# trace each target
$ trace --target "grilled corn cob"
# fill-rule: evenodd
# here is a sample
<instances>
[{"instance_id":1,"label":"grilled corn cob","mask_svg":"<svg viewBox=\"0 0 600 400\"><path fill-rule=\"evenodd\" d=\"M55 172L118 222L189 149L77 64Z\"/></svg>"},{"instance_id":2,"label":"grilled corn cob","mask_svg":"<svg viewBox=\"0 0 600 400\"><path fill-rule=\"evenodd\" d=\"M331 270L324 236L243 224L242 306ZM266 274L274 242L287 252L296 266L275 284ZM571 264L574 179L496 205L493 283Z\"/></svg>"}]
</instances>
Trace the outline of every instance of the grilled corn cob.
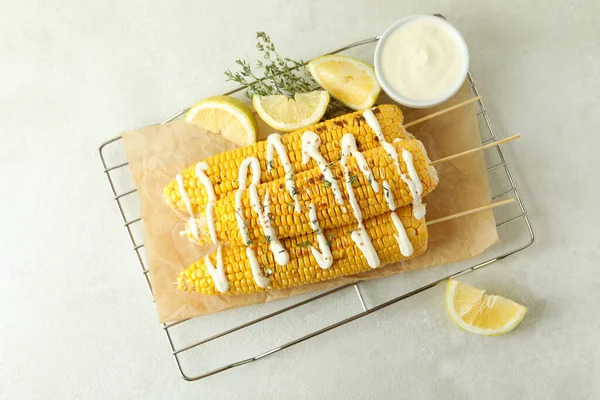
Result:
<instances>
[{"instance_id":1,"label":"grilled corn cob","mask_svg":"<svg viewBox=\"0 0 600 400\"><path fill-rule=\"evenodd\" d=\"M304 284L320 282L344 276L352 275L371 270L365 257L352 240L350 230L355 229L355 224L324 230L334 261L329 269L319 267L309 246L317 246L316 235L311 233L283 240L283 244L290 251L290 262L284 266L278 265L266 244L256 244L252 247L255 253L263 275L268 277L268 286L263 288L256 283L243 246L222 246L223 269L228 288L223 294L238 295L267 290L276 290ZM413 249L412 254L403 256L396 238L397 232L390 212L365 220L364 225L381 262L380 267L419 256L427 249L428 235L425 221L414 218L411 206L404 206L395 211L404 227ZM208 295L219 294L204 259L194 263L180 274L177 279L178 289L186 291L193 291ZM216 253L207 257L214 266L217 262Z\"/></svg>"},{"instance_id":2,"label":"grilled corn cob","mask_svg":"<svg viewBox=\"0 0 600 400\"><path fill-rule=\"evenodd\" d=\"M364 174L354 157L348 158L349 181L364 219L387 213L390 209L386 196L393 196L394 203L398 207L412 203L414 199L408 185L398 173L396 165L381 146L363 153L376 182L388 181L389 187L380 187L378 193L373 189L371 181ZM318 167L295 175L294 182L302 208L306 211L311 203L315 205L320 226L325 229L335 228L356 222L350 203L340 162L328 165L337 182L328 181ZM255 207L251 206L249 190L244 190L242 197L242 216L245 221L249 236L250 242L244 241L236 219L236 211L235 192L217 200L214 206L214 224L219 242L234 246L268 241L273 238L265 237ZM262 200L268 192L270 199L270 213L269 218L276 229L278 238L287 238L312 232L308 212L295 213L293 199L284 187L286 179L279 179L256 186L258 197ZM436 170L429 165L429 160L421 142L413 139L400 141L392 145L401 155L404 148L412 154L413 163L423 188L421 196L425 196L434 189L438 181ZM199 244L210 242L205 217L201 214L196 223L200 227L197 241L189 232L188 237ZM337 202L332 187L335 183L339 188L344 201L343 205ZM403 174L408 174L407 164L399 156L399 165Z\"/></svg>"},{"instance_id":3,"label":"grilled corn cob","mask_svg":"<svg viewBox=\"0 0 600 400\"><path fill-rule=\"evenodd\" d=\"M340 158L340 140L345 133L351 133L355 136L360 151L365 151L378 146L378 139L373 131L366 122L361 112L354 112L304 128L282 136L281 141L286 149L295 174L311 168L311 165L302 165L302 147L301 136L307 130L312 131L320 136L322 143L320 151L327 162L335 161ZM217 199L225 196L238 188L238 170L243 160L250 156L257 157L261 165L261 170L267 171L266 159L267 141L261 141L253 145L222 153L204 160L208 166L205 172L213 185L215 194ZM412 138L403 128L403 116L401 111L396 105L381 105L372 109L385 137L390 142L397 138ZM199 181L194 165L184 170L181 174L183 185L191 201L191 207L194 214L203 211L208 201L208 195L206 189ZM163 188L163 196L166 202L173 208L183 211L187 209L185 202L181 195L178 182L174 179ZM271 173L263 175L263 182L284 178L286 172L279 158L274 156Z\"/></svg>"}]
</instances>

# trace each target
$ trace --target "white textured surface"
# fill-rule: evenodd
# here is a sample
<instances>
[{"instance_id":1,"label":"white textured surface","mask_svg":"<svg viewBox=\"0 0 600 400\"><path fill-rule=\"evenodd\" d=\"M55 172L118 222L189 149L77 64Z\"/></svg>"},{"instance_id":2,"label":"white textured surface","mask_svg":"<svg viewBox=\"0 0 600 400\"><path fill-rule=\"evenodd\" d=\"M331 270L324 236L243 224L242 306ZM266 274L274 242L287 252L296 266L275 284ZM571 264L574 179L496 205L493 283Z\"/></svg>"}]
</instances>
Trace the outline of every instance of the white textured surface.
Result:
<instances>
[{"instance_id":1,"label":"white textured surface","mask_svg":"<svg viewBox=\"0 0 600 400\"><path fill-rule=\"evenodd\" d=\"M50 398L396 398L507 399L530 398L600 398L600 288L598 231L600 98L600 3L596 1L414 1L211 1L31 1L3 0L0 15L0 181L3 187L0 216L0 399ZM471 51L473 73L500 132L521 132L524 138L506 149L538 234L537 246L499 265L463 278L528 304L531 311L517 331L500 338L483 338L463 333L447 321L442 305L443 290L441 286L368 318L264 360L196 383L186 383L179 377L134 258L103 177L96 151L99 143L125 129L153 123L205 95L229 88L220 75L238 57L253 53L253 32L267 30L285 55L307 58L347 43L380 33L396 19L407 14L442 12L463 32Z\"/></svg>"}]
</instances>

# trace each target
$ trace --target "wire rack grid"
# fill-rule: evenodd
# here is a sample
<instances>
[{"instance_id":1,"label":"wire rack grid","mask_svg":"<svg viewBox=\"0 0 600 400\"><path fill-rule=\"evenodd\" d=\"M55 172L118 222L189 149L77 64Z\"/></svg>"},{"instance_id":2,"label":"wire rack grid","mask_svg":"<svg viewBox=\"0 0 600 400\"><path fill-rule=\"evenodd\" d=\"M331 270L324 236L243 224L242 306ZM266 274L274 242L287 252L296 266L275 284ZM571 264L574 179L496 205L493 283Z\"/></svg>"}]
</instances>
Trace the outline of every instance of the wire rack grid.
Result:
<instances>
[{"instance_id":1,"label":"wire rack grid","mask_svg":"<svg viewBox=\"0 0 600 400\"><path fill-rule=\"evenodd\" d=\"M444 276L435 278L413 289L398 295L398 290L394 291L391 298L376 302L368 302L362 292L362 282L347 285L296 300L272 311L267 309L249 314L251 318L246 317L246 322L230 326L223 330L218 331L199 339L197 329L191 329L182 345L176 344L174 331L198 318L162 325L181 376L188 381L199 380L236 367L253 362L366 316L429 289L446 280L460 276L497 262L530 247L534 242L534 232L506 158L499 145L486 154L487 169L492 188L499 179L492 174L501 175L503 183L498 190L493 189L493 200L510 196L515 199L516 208L513 213L497 224L498 232L520 221L519 234L521 240L517 243L511 241L497 254L482 260L474 265L462 267L450 274L446 270ZM346 317L270 347L266 350L262 349L250 356L224 363L217 362L216 367L191 373L187 371L182 362L182 357L193 349L209 346L218 340L236 333L243 334L246 330L316 302L330 301L331 296L349 290L355 295L359 305L359 311L351 313ZM102 165L124 225L148 286L152 292L152 283L149 277L143 250L144 245L142 240L135 236L135 228L143 223L139 216L130 217L124 204L125 199L137 193L135 188L127 190L119 188L114 175L119 171L126 171L128 163L125 158L111 164L108 163L107 150L113 146L122 146L120 135L102 144L99 149ZM482 144L492 143L498 139L483 103L480 99L477 103L477 116L482 134ZM379 36L357 42L329 53L334 54L378 42ZM474 96L478 96L479 92L469 72L468 80ZM187 109L178 112L160 123L170 122L185 113ZM225 94L231 95L241 91L242 87ZM515 236L515 229L507 233L510 239ZM198 364L200 357L192 357L193 363ZM242 337L242 341L246 340L250 333Z\"/></svg>"}]
</instances>

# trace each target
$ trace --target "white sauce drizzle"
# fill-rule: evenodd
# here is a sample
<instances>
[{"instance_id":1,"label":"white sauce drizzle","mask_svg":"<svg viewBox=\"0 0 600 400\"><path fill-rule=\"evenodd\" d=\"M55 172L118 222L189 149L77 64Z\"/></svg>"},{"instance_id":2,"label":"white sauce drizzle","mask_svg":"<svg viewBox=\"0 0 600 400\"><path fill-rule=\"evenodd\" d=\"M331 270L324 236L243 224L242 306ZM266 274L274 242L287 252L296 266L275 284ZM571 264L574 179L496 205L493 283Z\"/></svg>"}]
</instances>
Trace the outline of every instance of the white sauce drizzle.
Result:
<instances>
[{"instance_id":1,"label":"white sauce drizzle","mask_svg":"<svg viewBox=\"0 0 600 400\"><path fill-rule=\"evenodd\" d=\"M320 227L318 223L316 210L315 206L311 203L309 207L310 211L309 212L311 227L317 236L317 240L319 244L320 252L313 246L311 246L311 251L317 263L322 269L326 269L330 268L333 263L333 257L331 251L324 233Z\"/></svg>"},{"instance_id":2,"label":"white sauce drizzle","mask_svg":"<svg viewBox=\"0 0 600 400\"><path fill-rule=\"evenodd\" d=\"M208 255L205 258L205 264L209 273L213 280L216 288L219 292L223 293L228 291L229 287L229 283L225 274L223 263L222 248L220 244L217 249L217 267L215 268L210 259Z\"/></svg>"},{"instance_id":3,"label":"white sauce drizzle","mask_svg":"<svg viewBox=\"0 0 600 400\"><path fill-rule=\"evenodd\" d=\"M207 223L212 242L217 245L219 244L218 242L217 235L214 222L214 205L216 201L216 196L214 190L213 185L211 181L205 173L205 172L209 167L206 162L201 162L196 165L195 169L195 173L207 192L208 202L206 206L206 215Z\"/></svg>"},{"instance_id":4,"label":"white sauce drizzle","mask_svg":"<svg viewBox=\"0 0 600 400\"><path fill-rule=\"evenodd\" d=\"M270 278L263 275L254 251L252 248L248 247L246 249L246 255L249 261L254 281L259 287L264 288L268 286Z\"/></svg>"},{"instance_id":5,"label":"white sauce drizzle","mask_svg":"<svg viewBox=\"0 0 600 400\"><path fill-rule=\"evenodd\" d=\"M414 165L412 153L405 149L403 149L402 155L405 163L406 163L410 178L413 182L415 186L418 195L422 194L423 188L417 172Z\"/></svg>"},{"instance_id":6,"label":"white sauce drizzle","mask_svg":"<svg viewBox=\"0 0 600 400\"><path fill-rule=\"evenodd\" d=\"M263 230L267 242L277 264L282 266L289 264L289 255L279 240L276 232L271 223L270 216L270 197L268 191L265 195L262 207L261 206L259 197L257 191L256 186L252 185L249 189L251 206L258 215L258 220Z\"/></svg>"},{"instance_id":7,"label":"white sauce drizzle","mask_svg":"<svg viewBox=\"0 0 600 400\"><path fill-rule=\"evenodd\" d=\"M380 141L382 146L396 167L401 178L407 185L413 198L413 213L414 217L420 220L425 216L426 212L425 205L423 205L421 196L423 188L420 180L414 165L412 154L404 148L402 152L403 159L409 172L410 180L406 175L402 173L400 166L397 152L394 146L386 141L382 133L380 125L372 111L369 109L363 112L366 122L376 134ZM401 142L403 140L397 137L393 143ZM387 205L390 205L389 200Z\"/></svg>"},{"instance_id":8,"label":"white sauce drizzle","mask_svg":"<svg viewBox=\"0 0 600 400\"><path fill-rule=\"evenodd\" d=\"M380 142L382 143L386 142L386 140L383 134L379 123L372 110L368 109L363 112L363 116L365 120L369 126L375 133Z\"/></svg>"},{"instance_id":9,"label":"white sauce drizzle","mask_svg":"<svg viewBox=\"0 0 600 400\"><path fill-rule=\"evenodd\" d=\"M352 134L345 134L342 139L341 143L342 149L342 162L346 162L348 156L353 156L356 160L359 168L365 177L368 181L375 192L378 193L379 191L379 186L375 179L373 174L363 154L358 151L355 139ZM344 152L346 152L346 158L344 158Z\"/></svg>"},{"instance_id":10,"label":"white sauce drizzle","mask_svg":"<svg viewBox=\"0 0 600 400\"><path fill-rule=\"evenodd\" d=\"M353 210L353 212L358 223L362 223L362 213L354 194L353 183L347 165L348 158L357 152L357 148L354 136L351 134L345 134L342 138L341 143L342 151L340 163L342 169L344 173L344 181L350 204Z\"/></svg>"},{"instance_id":11,"label":"white sauce drizzle","mask_svg":"<svg viewBox=\"0 0 600 400\"><path fill-rule=\"evenodd\" d=\"M248 157L241 163L238 173L238 179L239 187L235 194L235 209L236 219L243 241L248 246L251 242L247 223L244 218L242 203L243 192L246 188L246 182L249 166L252 170L252 177L251 186L255 186L259 184L261 176L260 165L258 159L254 157Z\"/></svg>"},{"instance_id":12,"label":"white sauce drizzle","mask_svg":"<svg viewBox=\"0 0 600 400\"><path fill-rule=\"evenodd\" d=\"M217 265L215 268L208 255L205 258L205 264L209 273L213 280L216 289L221 293L229 291L229 283L226 277L224 269L222 251L222 245L219 244L214 222L214 205L216 201L216 197L212 183L205 172L209 167L206 162L201 162L196 165L195 172L199 180L206 190L207 192L208 202L206 208L206 215L207 223L212 242L216 245L218 245L217 252Z\"/></svg>"},{"instance_id":13,"label":"white sauce drizzle","mask_svg":"<svg viewBox=\"0 0 600 400\"><path fill-rule=\"evenodd\" d=\"M363 224L363 219L361 211L355 196L349 171L347 164L347 157L354 156L358 153L355 139L352 134L345 134L342 139L342 154L340 162L342 170L344 171L344 179L346 190L348 194L349 201L358 224L358 229L351 233L351 238L357 245L367 260L368 264L371 268L377 268L380 264L380 260L374 248L371 240ZM369 168L369 173L371 172Z\"/></svg>"},{"instance_id":14,"label":"white sauce drizzle","mask_svg":"<svg viewBox=\"0 0 600 400\"><path fill-rule=\"evenodd\" d=\"M413 247L408 237L404 226L402 222L396 213L392 211L391 218L393 223L398 234L394 236L399 246L401 253L404 257L410 257L413 253Z\"/></svg>"},{"instance_id":15,"label":"white sauce drizzle","mask_svg":"<svg viewBox=\"0 0 600 400\"><path fill-rule=\"evenodd\" d=\"M267 191L262 206L257 191L257 186L260 182L261 176L260 164L256 157L248 157L241 163L238 175L238 181L239 187L235 195L235 208L237 224L243 240L247 246L251 244L247 221L243 217L243 206L242 202L243 192L246 188L246 184L248 169L251 168L252 172L252 178L250 186L248 187L251 206L258 215L258 219L277 264L282 265L286 265L289 261L289 255L277 237L276 232L271 223L270 218L270 197ZM253 249L249 247L246 248L246 254L249 260L254 280L259 287L263 288L267 286L269 282L269 277L263 275Z\"/></svg>"},{"instance_id":16,"label":"white sauce drizzle","mask_svg":"<svg viewBox=\"0 0 600 400\"><path fill-rule=\"evenodd\" d=\"M387 142L382 142L381 144L384 149L390 158L391 158L393 163L396 168L399 175L402 175L401 167L400 166L398 154L395 147L391 144Z\"/></svg>"},{"instance_id":17,"label":"white sauce drizzle","mask_svg":"<svg viewBox=\"0 0 600 400\"><path fill-rule=\"evenodd\" d=\"M184 185L183 178L180 173L176 175L176 180L178 184L178 189L180 193L181 197L185 204L187 210L190 215L189 221L189 225L192 234L195 239L199 240L198 232L198 228L193 211L192 204L189 196L186 190Z\"/></svg>"},{"instance_id":18,"label":"white sauce drizzle","mask_svg":"<svg viewBox=\"0 0 600 400\"><path fill-rule=\"evenodd\" d=\"M359 248L364 255L367 260L368 264L372 269L377 268L380 264L380 260L374 248L371 240L362 222L358 223L358 229L351 233L351 238Z\"/></svg>"},{"instance_id":19,"label":"white sauce drizzle","mask_svg":"<svg viewBox=\"0 0 600 400\"><path fill-rule=\"evenodd\" d=\"M425 205L423 205L421 196L423 188L413 162L413 155L407 150L403 148L402 154L404 162L406 163L410 178L407 178L405 174L401 174L401 179L407 184L413 198L413 213L414 217L420 220L425 216L426 212Z\"/></svg>"},{"instance_id":20,"label":"white sauce drizzle","mask_svg":"<svg viewBox=\"0 0 600 400\"><path fill-rule=\"evenodd\" d=\"M344 202L341 191L333 174L326 161L320 153L319 148L321 141L320 137L316 133L309 131L305 131L302 137L302 163L303 165L307 164L312 157L316 161L328 185L332 190L337 203L344 204Z\"/></svg>"},{"instance_id":21,"label":"white sauce drizzle","mask_svg":"<svg viewBox=\"0 0 600 400\"><path fill-rule=\"evenodd\" d=\"M396 209L395 201L388 181L386 179L384 182L383 180L384 195L387 203L390 210L393 211Z\"/></svg>"},{"instance_id":22,"label":"white sauce drizzle","mask_svg":"<svg viewBox=\"0 0 600 400\"><path fill-rule=\"evenodd\" d=\"M271 172L273 168L273 164L274 149L277 153L285 172L285 185L295 204L295 212L300 214L301 207L294 181L294 174L293 167L289 160L285 146L281 142L281 135L277 133L269 134L267 141L267 152L266 156L267 164L267 171Z\"/></svg>"}]
</instances>

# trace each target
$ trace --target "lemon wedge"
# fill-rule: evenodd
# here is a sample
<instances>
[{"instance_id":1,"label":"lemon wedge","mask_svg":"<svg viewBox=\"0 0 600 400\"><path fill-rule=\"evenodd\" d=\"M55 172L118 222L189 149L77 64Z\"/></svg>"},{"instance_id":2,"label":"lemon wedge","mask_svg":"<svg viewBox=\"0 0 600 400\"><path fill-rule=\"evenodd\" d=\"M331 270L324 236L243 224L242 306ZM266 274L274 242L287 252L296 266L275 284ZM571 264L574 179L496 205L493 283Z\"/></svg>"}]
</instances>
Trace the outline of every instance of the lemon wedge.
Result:
<instances>
[{"instance_id":1,"label":"lemon wedge","mask_svg":"<svg viewBox=\"0 0 600 400\"><path fill-rule=\"evenodd\" d=\"M527 312L527 308L511 300L499 296L491 295L487 295L484 290L478 289L451 279L450 279L447 285L446 296L446 305L447 311L451 319L461 328L469 332L482 335L495 336L509 332L519 324Z\"/></svg>"},{"instance_id":2,"label":"lemon wedge","mask_svg":"<svg viewBox=\"0 0 600 400\"><path fill-rule=\"evenodd\" d=\"M206 129L214 133L218 133L222 134L224 138L233 142L241 146L252 144L257 141L257 124L256 119L252 111L249 107L239 100L229 96L215 96L203 100L191 107L185 118L186 121Z\"/></svg>"},{"instance_id":3,"label":"lemon wedge","mask_svg":"<svg viewBox=\"0 0 600 400\"><path fill-rule=\"evenodd\" d=\"M380 92L380 86L377 80L374 70L372 66L362 61L349 56L335 55L330 55L317 58L311 61L308 65L308 70L319 85L329 92L331 96L338 100L348 107L355 110L365 109L371 107L375 102Z\"/></svg>"},{"instance_id":4,"label":"lemon wedge","mask_svg":"<svg viewBox=\"0 0 600 400\"><path fill-rule=\"evenodd\" d=\"M275 129L286 132L290 132L313 124L319 121L326 112L330 97L327 91L312 91L314 92L298 93L293 98L282 95L275 95L265 96L253 95L253 106L260 117L270 126Z\"/></svg>"}]
</instances>

